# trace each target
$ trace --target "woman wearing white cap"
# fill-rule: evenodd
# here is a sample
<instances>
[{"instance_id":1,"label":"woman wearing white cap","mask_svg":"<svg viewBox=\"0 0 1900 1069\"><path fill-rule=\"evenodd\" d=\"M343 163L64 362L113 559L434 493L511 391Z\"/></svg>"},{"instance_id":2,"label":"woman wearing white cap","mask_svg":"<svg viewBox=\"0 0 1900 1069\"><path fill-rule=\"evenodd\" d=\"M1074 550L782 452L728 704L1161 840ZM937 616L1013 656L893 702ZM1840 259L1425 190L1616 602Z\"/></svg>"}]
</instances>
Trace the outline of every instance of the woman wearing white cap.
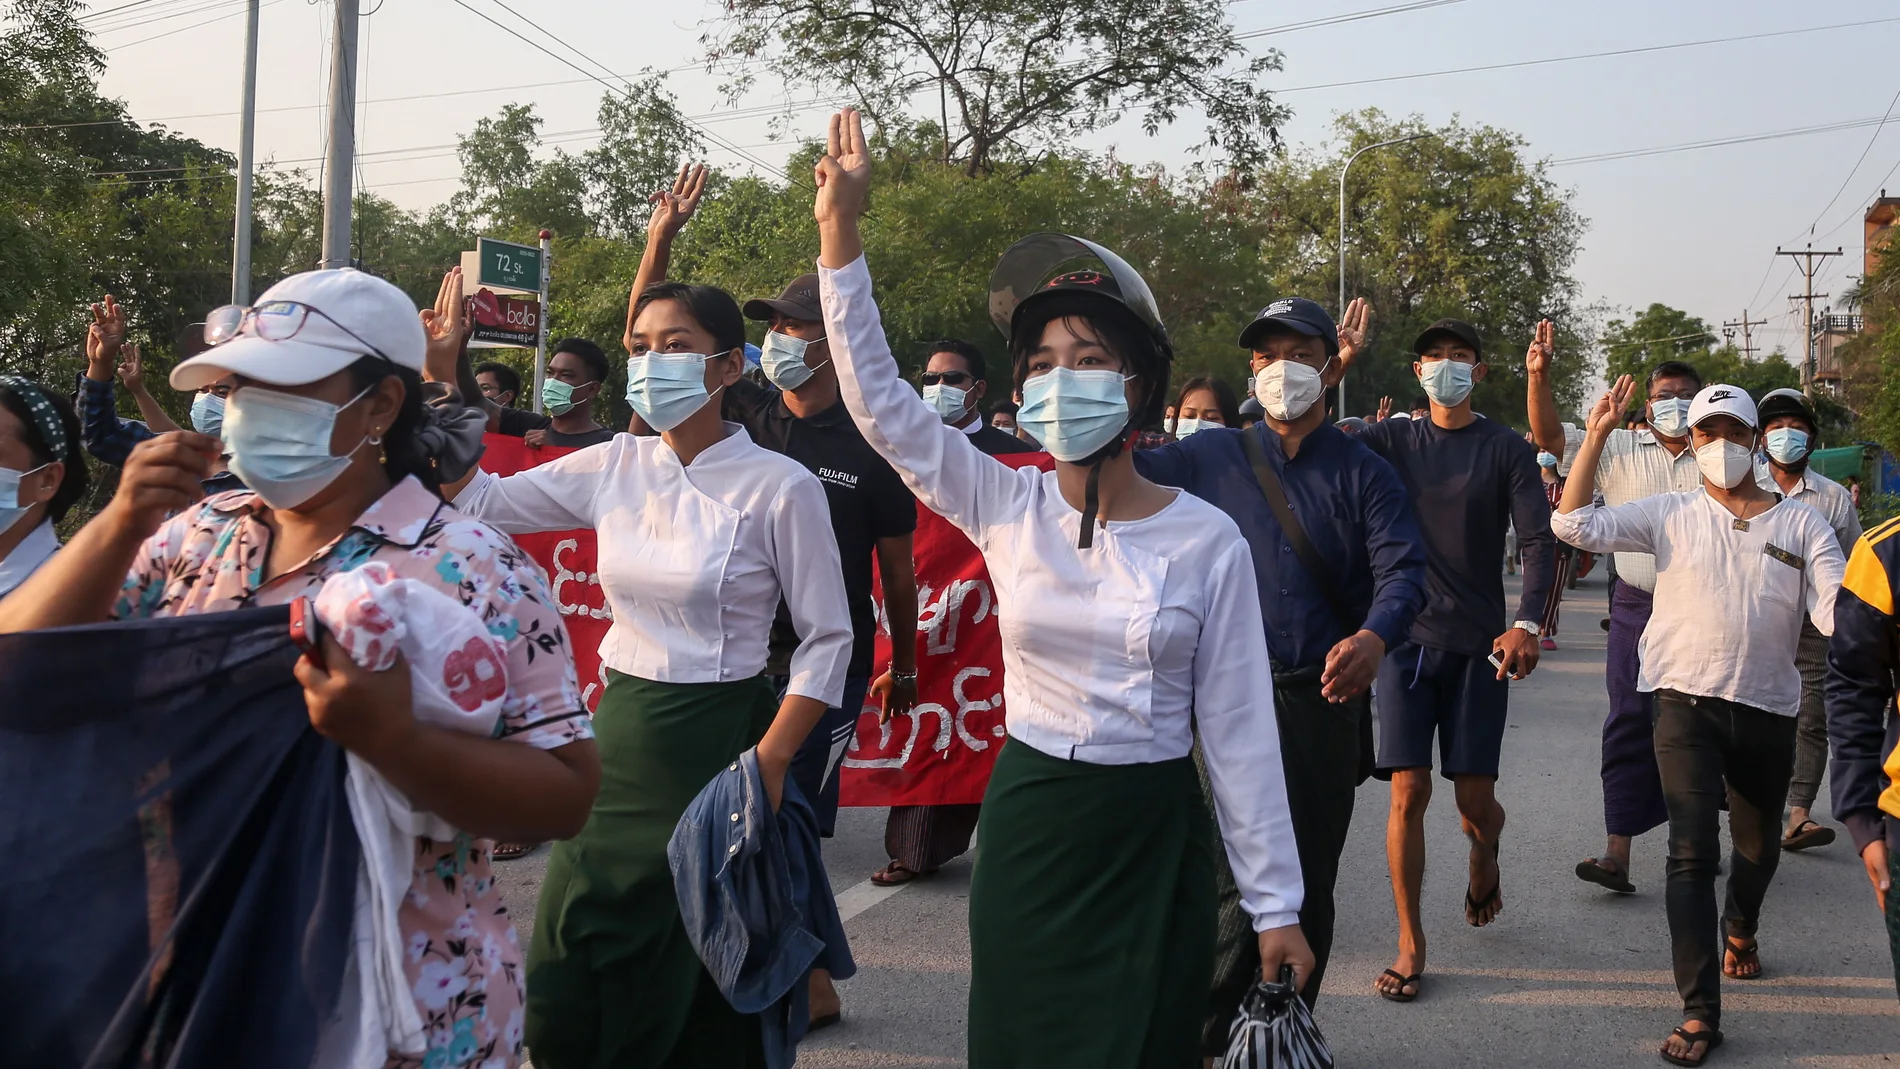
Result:
<instances>
[{"instance_id":1,"label":"woman wearing white cap","mask_svg":"<svg viewBox=\"0 0 1900 1069\"><path fill-rule=\"evenodd\" d=\"M1666 901L1675 977L1683 1005L1683 1022L1664 1042L1659 1055L1671 1064L1698 1066L1723 1042L1720 978L1754 979L1763 975L1756 935L1765 896L1779 863L1782 807L1792 775L1801 688L1796 652L1804 615L1824 635L1833 634L1834 603L1845 573L1845 559L1831 526L1811 506L1763 489L1753 475L1759 438L1757 407L1742 388L1720 383L1704 387L1689 405L1688 428L1703 486L1690 492L1660 494L1608 509L1591 505L1598 461L1611 432L1619 427L1633 387L1626 375L1596 405L1551 526L1558 538L1584 551L1655 554L1657 569L1655 609L1639 640L1638 690L1654 697L1654 747L1669 819ZM1725 907L1719 921L1714 885L1720 866L1719 812L1726 800L1732 843Z\"/></svg>"},{"instance_id":2,"label":"woman wearing white cap","mask_svg":"<svg viewBox=\"0 0 1900 1069\"><path fill-rule=\"evenodd\" d=\"M446 506L437 493L439 474L459 475L472 461L482 422L424 406L419 372L429 340L408 297L387 282L350 269L298 274L271 288L253 309L223 308L208 321L207 338L220 344L174 368L170 384L187 391L221 380L233 384L221 432L232 466L250 488L197 500L218 439L181 430L139 444L129 456L114 499L68 546L0 604L0 632L281 604L316 592L327 577L381 560L400 577L427 582L478 612L507 647L507 692L497 738L483 738L418 723L411 714L409 669L364 672L326 635L327 669L305 658L297 666L315 729L374 765L415 804L464 831L452 840L416 839L414 883L397 914L427 1049L391 1053L390 1066L517 1063L522 1055L524 1002L520 951L489 865L487 838L556 838L577 832L594 797L600 769L562 625L542 571L504 536Z\"/></svg>"},{"instance_id":3,"label":"woman wearing white cap","mask_svg":"<svg viewBox=\"0 0 1900 1069\"><path fill-rule=\"evenodd\" d=\"M1056 471L1013 470L979 451L903 383L880 324L858 229L871 171L858 115L850 110L833 117L828 154L816 165L822 303L845 401L868 442L890 461L923 503L966 532L982 551L994 583L1004 646L1007 735L984 801L971 894L970 1066L1128 1068L1196 1065L1214 951L1216 843L1189 750L1198 727L1225 852L1271 979L1287 964L1303 979L1315 962L1296 922L1304 891L1285 791L1265 643L1249 548L1232 520L1207 503L1140 478L1125 447L1137 427L1161 414L1172 352L1144 281L1109 250L1063 235L1035 235L1006 252L991 280L991 316L1006 329L1023 401L1018 417L1057 459ZM1109 270L1069 272L1041 285L1058 265L1083 257L1099 259Z\"/></svg>"},{"instance_id":4,"label":"woman wearing white cap","mask_svg":"<svg viewBox=\"0 0 1900 1069\"><path fill-rule=\"evenodd\" d=\"M711 287L668 282L648 286L634 299L630 320L628 401L656 436L621 435L502 479L480 472L452 498L460 507L513 533L590 527L598 531L598 571L614 623L599 650L608 681L594 715L602 749L603 787L586 827L570 841L556 844L543 882L529 958L528 1036L537 1068L690 1065L705 1069L752 1064L763 1055L759 1018L739 1015L714 985L682 926L666 845L688 804L718 772L753 745L775 808L792 757L825 710L841 702L853 635L824 487L801 463L756 445L740 425L722 422L715 398L743 374L743 318L731 295ZM769 634L782 598L801 639L792 656L786 697L778 702L764 676Z\"/></svg>"}]
</instances>

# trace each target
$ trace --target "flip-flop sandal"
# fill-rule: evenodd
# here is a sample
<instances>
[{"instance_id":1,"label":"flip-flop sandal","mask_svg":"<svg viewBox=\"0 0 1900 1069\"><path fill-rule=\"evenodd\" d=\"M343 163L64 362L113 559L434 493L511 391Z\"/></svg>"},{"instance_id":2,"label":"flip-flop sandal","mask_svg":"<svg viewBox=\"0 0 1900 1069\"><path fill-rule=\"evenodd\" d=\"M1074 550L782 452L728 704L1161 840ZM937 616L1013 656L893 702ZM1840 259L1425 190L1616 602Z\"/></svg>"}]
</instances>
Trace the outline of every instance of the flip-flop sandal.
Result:
<instances>
[{"instance_id":1,"label":"flip-flop sandal","mask_svg":"<svg viewBox=\"0 0 1900 1069\"><path fill-rule=\"evenodd\" d=\"M1620 894L1634 894L1636 889L1626 873L1618 867L1614 868L1607 864L1608 858L1597 858L1578 863L1575 870L1577 877L1587 882L1593 883Z\"/></svg>"},{"instance_id":2,"label":"flip-flop sandal","mask_svg":"<svg viewBox=\"0 0 1900 1069\"><path fill-rule=\"evenodd\" d=\"M917 878L921 874L898 862L892 861L884 868L871 876L870 880L875 886L886 887L901 886Z\"/></svg>"},{"instance_id":3,"label":"flip-flop sandal","mask_svg":"<svg viewBox=\"0 0 1900 1069\"><path fill-rule=\"evenodd\" d=\"M1389 991L1375 983L1375 991L1384 999L1399 1003L1409 1003L1415 1000L1422 991L1422 974L1414 974L1408 977L1401 974L1395 970L1389 968L1382 971L1382 977L1387 976L1399 981L1396 989ZM1402 989L1412 985L1415 989L1412 994L1404 994Z\"/></svg>"},{"instance_id":4,"label":"flip-flop sandal","mask_svg":"<svg viewBox=\"0 0 1900 1069\"><path fill-rule=\"evenodd\" d=\"M1764 974L1759 957L1759 946L1757 941L1751 940L1744 941L1725 935L1724 963L1722 971L1725 978L1748 981L1760 979ZM1727 958L1732 955L1735 960L1737 968L1746 963L1752 963L1755 967L1753 974L1742 974L1730 971Z\"/></svg>"},{"instance_id":5,"label":"flip-flop sandal","mask_svg":"<svg viewBox=\"0 0 1900 1069\"><path fill-rule=\"evenodd\" d=\"M1491 889L1483 900L1473 900L1469 883L1465 897L1465 912L1467 923L1474 927L1483 927L1495 921L1496 917L1501 911L1501 867L1498 867L1498 858L1501 851L1501 840L1493 844L1494 858L1494 868L1498 868L1497 876ZM1481 923L1478 918L1494 907L1498 907L1497 911L1492 913L1490 919Z\"/></svg>"},{"instance_id":6,"label":"flip-flop sandal","mask_svg":"<svg viewBox=\"0 0 1900 1069\"><path fill-rule=\"evenodd\" d=\"M1836 831L1810 819L1802 821L1794 831L1783 837L1781 847L1784 851L1795 852L1832 844L1836 838Z\"/></svg>"},{"instance_id":7,"label":"flip-flop sandal","mask_svg":"<svg viewBox=\"0 0 1900 1069\"><path fill-rule=\"evenodd\" d=\"M1715 1029L1706 1029L1699 1031L1688 1030L1683 1026L1679 1026L1671 1033L1691 1044L1704 1043L1702 1054L1694 1058L1670 1054L1666 1049L1659 1049L1658 1053L1663 1060L1677 1066L1695 1067L1702 1065L1714 1050L1721 1046L1723 1039L1722 1033Z\"/></svg>"},{"instance_id":8,"label":"flip-flop sandal","mask_svg":"<svg viewBox=\"0 0 1900 1069\"><path fill-rule=\"evenodd\" d=\"M518 843L496 844L491 853L492 859L505 861L519 859L534 851L541 843Z\"/></svg>"}]
</instances>

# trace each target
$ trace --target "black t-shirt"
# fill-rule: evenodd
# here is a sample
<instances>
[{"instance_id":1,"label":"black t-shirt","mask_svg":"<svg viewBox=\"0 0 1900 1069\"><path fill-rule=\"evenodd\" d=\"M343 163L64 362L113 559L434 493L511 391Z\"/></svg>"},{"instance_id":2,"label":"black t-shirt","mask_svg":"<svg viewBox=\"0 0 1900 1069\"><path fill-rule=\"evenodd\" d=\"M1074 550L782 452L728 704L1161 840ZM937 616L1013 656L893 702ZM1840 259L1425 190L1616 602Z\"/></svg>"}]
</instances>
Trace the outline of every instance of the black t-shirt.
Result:
<instances>
[{"instance_id":1,"label":"black t-shirt","mask_svg":"<svg viewBox=\"0 0 1900 1069\"><path fill-rule=\"evenodd\" d=\"M1522 593L1514 619L1540 621L1554 579L1553 556L1555 541L1549 526L1550 509L1535 459L1536 449L1509 428L1480 416L1464 428L1448 431L1429 420L1390 419L1373 424L1357 438L1396 469L1416 509L1427 550L1426 603L1411 628L1409 638L1420 645L1473 656L1489 654L1495 638L1506 628L1502 567L1507 528L1514 520L1524 563Z\"/></svg>"},{"instance_id":2,"label":"black t-shirt","mask_svg":"<svg viewBox=\"0 0 1900 1069\"><path fill-rule=\"evenodd\" d=\"M988 455L996 455L1026 453L1039 451L1036 446L1020 439L1011 434L987 425L985 425L970 435L972 442L979 450Z\"/></svg>"},{"instance_id":3,"label":"black t-shirt","mask_svg":"<svg viewBox=\"0 0 1900 1069\"><path fill-rule=\"evenodd\" d=\"M816 474L825 488L839 551L854 636L850 675L868 675L872 667L876 622L871 589L876 540L913 533L916 526L916 501L894 470L863 438L841 402L809 419L794 417L779 394L743 380L726 389L722 406L725 418L742 424L758 445L795 459ZM768 674L788 674L790 658L799 641L786 606L782 601L771 637Z\"/></svg>"},{"instance_id":4,"label":"black t-shirt","mask_svg":"<svg viewBox=\"0 0 1900 1069\"><path fill-rule=\"evenodd\" d=\"M568 448L582 448L611 441L616 432L612 428L602 427L576 434L566 434L552 429L550 416L512 408L505 408L500 411L498 422L498 433L515 437L523 437L528 430L546 429L546 445Z\"/></svg>"}]
</instances>

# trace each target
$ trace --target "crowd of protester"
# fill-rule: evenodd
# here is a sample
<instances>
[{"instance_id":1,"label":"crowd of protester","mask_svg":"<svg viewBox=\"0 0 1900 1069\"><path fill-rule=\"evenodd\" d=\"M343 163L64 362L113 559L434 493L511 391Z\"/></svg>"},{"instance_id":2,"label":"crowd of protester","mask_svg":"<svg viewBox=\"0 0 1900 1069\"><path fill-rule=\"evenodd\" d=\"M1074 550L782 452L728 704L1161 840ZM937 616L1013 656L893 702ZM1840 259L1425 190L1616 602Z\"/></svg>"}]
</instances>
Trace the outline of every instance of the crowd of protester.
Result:
<instances>
[{"instance_id":1,"label":"crowd of protester","mask_svg":"<svg viewBox=\"0 0 1900 1069\"><path fill-rule=\"evenodd\" d=\"M1852 490L1810 469L1821 423L1798 390L1753 397L1674 359L1612 384L1577 426L1561 421L1551 386L1555 329L1542 322L1525 353L1527 435L1472 408L1474 386L1504 366L1472 323L1442 318L1412 340L1419 397L1357 418L1327 405L1372 330L1373 308L1278 296L1238 330L1252 379L1176 378L1170 335L1139 272L1109 249L1067 235L1029 235L1001 257L988 294L1002 359L967 339L932 343L907 382L885 336L859 231L872 170L858 115L836 115L815 171L816 270L744 303L717 287L667 278L672 246L705 191L703 167L659 192L626 316L627 428L595 422L616 359L583 337L552 342L535 412L514 366L470 360L459 269L420 314L395 286L351 269L285 278L249 308L217 308L179 339L169 386L193 395L186 428L148 392L128 310L108 296L93 308L77 383L0 378L0 633L288 605L373 562L475 611L499 649L493 730L461 734L421 720L406 665L372 672L326 633L294 668L314 727L454 833L417 834L396 926L424 1035L388 1052L390 1066L784 1065L802 1036L847 1012L832 981L854 968L815 849L835 829L842 758L866 706L900 716L920 700L916 645L897 640L879 671L878 624L919 618L912 536L926 520L943 520L979 549L995 591L1008 733L981 804L892 806L878 885L923 879L982 841L969 895L971 1065L1186 1066L1221 1055L1249 990L1287 970L1308 1007L1329 975L1337 876L1360 784L1389 780L1386 844L1397 924L1391 967L1347 982L1407 1004L1431 989L1424 921L1425 815L1442 777L1467 839L1464 920L1487 927L1507 910L1500 766L1512 690L1554 648L1561 597L1598 561L1611 570L1601 763L1604 845L1575 874L1616 894L1636 893L1631 841L1666 825L1665 907L1682 1020L1657 1049L1671 1064L1700 1065L1724 1042L1721 982L1762 976L1775 928L1764 908L1781 854L1834 843L1814 809L1823 778L1882 909L1900 988L1900 724L1893 707L1900 642L1900 520L1862 530ZM605 687L590 715L546 574L510 536L590 529L611 626L599 649ZM491 864L554 840L529 946L518 946ZM55 533L88 488L83 453L121 471L111 501L61 545ZM479 467L484 432L560 451L546 463L502 476ZM143 418L119 415L121 386Z\"/></svg>"}]
</instances>

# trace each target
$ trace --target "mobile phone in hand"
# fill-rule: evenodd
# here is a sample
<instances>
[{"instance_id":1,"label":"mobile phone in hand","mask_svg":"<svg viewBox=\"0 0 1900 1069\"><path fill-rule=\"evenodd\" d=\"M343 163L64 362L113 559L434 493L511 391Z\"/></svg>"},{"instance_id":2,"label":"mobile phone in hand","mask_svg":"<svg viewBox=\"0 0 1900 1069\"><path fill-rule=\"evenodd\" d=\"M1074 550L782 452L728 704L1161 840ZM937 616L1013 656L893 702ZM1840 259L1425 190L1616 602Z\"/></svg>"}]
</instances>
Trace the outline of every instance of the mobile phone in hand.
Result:
<instances>
[{"instance_id":1,"label":"mobile phone in hand","mask_svg":"<svg viewBox=\"0 0 1900 1069\"><path fill-rule=\"evenodd\" d=\"M1487 659L1494 669L1501 671L1504 666L1504 652L1501 650L1494 650Z\"/></svg>"},{"instance_id":2,"label":"mobile phone in hand","mask_svg":"<svg viewBox=\"0 0 1900 1069\"><path fill-rule=\"evenodd\" d=\"M322 627L311 599L307 597L298 597L290 603L290 636L293 643L319 668L327 670L321 639Z\"/></svg>"}]
</instances>

